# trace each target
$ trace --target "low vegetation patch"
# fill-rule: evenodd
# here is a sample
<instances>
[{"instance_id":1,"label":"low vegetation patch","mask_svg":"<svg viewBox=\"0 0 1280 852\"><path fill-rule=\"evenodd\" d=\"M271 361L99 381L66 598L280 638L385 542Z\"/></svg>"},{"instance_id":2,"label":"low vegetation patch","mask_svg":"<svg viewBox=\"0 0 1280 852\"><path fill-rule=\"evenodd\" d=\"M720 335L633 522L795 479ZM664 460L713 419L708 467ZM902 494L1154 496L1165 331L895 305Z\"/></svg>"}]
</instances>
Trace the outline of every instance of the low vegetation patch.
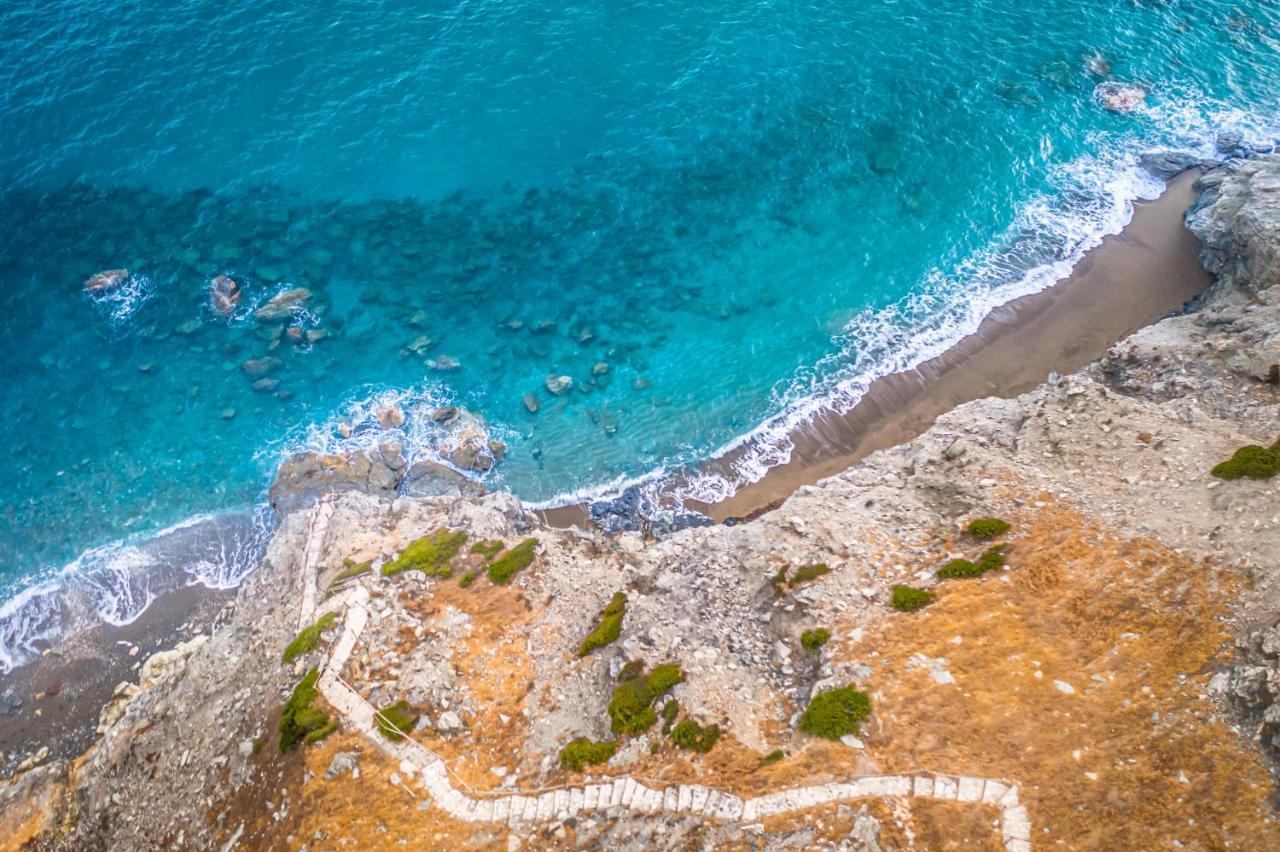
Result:
<instances>
[{"instance_id":1,"label":"low vegetation patch","mask_svg":"<svg viewBox=\"0 0 1280 852\"><path fill-rule=\"evenodd\" d=\"M297 635L286 647L282 656L283 663L289 664L299 657L312 651L319 645L323 631L336 627L336 615L331 612L323 615L312 624L300 631Z\"/></svg>"},{"instance_id":2,"label":"low vegetation patch","mask_svg":"<svg viewBox=\"0 0 1280 852\"><path fill-rule=\"evenodd\" d=\"M381 710L375 717L375 721L380 733L389 740L398 741L402 739L412 731L421 715L405 701L401 700Z\"/></svg>"},{"instance_id":3,"label":"low vegetation patch","mask_svg":"<svg viewBox=\"0 0 1280 852\"><path fill-rule=\"evenodd\" d=\"M626 594L617 591L613 596L610 602L601 612L597 626L586 636L579 649L579 656L583 658L593 651L607 646L619 638L627 601Z\"/></svg>"},{"instance_id":4,"label":"low vegetation patch","mask_svg":"<svg viewBox=\"0 0 1280 852\"><path fill-rule=\"evenodd\" d=\"M897 585L892 588L891 599L891 604L894 609L905 612L914 611L922 608L933 601L934 595L927 590L903 585Z\"/></svg>"},{"instance_id":5,"label":"low vegetation patch","mask_svg":"<svg viewBox=\"0 0 1280 852\"><path fill-rule=\"evenodd\" d=\"M694 720L686 719L676 725L670 735L673 743L679 748L700 753L707 753L713 748L721 735L721 730L718 725L702 726Z\"/></svg>"},{"instance_id":6,"label":"low vegetation patch","mask_svg":"<svg viewBox=\"0 0 1280 852\"><path fill-rule=\"evenodd\" d=\"M870 716L871 708L869 696L850 685L825 691L812 698L799 723L800 731L831 740L838 740L845 735L856 735L859 731L861 722Z\"/></svg>"},{"instance_id":7,"label":"low vegetation patch","mask_svg":"<svg viewBox=\"0 0 1280 852\"><path fill-rule=\"evenodd\" d=\"M572 741L561 750L560 757L562 765L576 772L582 772L585 766L602 764L607 762L616 753L617 743L613 741L605 741L597 742L584 738L579 738Z\"/></svg>"},{"instance_id":8,"label":"low vegetation patch","mask_svg":"<svg viewBox=\"0 0 1280 852\"><path fill-rule=\"evenodd\" d=\"M452 570L449 563L467 541L467 533L463 531L452 531L442 528L430 534L416 540L407 546L396 559L382 566L382 575L391 576L407 570L420 570L432 577L445 578L452 576Z\"/></svg>"},{"instance_id":9,"label":"low vegetation patch","mask_svg":"<svg viewBox=\"0 0 1280 852\"><path fill-rule=\"evenodd\" d=\"M639 734L653 726L658 719L652 707L654 701L684 679L684 675L675 663L657 665L647 676L642 673L621 682L614 690L608 709L611 722L611 730L616 734Z\"/></svg>"},{"instance_id":10,"label":"low vegetation patch","mask_svg":"<svg viewBox=\"0 0 1280 852\"><path fill-rule=\"evenodd\" d=\"M478 576L478 572L474 571L467 571L459 580L459 586L462 588L467 588L473 583Z\"/></svg>"},{"instance_id":11,"label":"low vegetation patch","mask_svg":"<svg viewBox=\"0 0 1280 852\"><path fill-rule=\"evenodd\" d=\"M987 572L1000 569L1005 563L1004 549L1005 545L1001 544L990 547L982 554L976 562L961 558L951 560L941 569L937 572L937 576L942 579L973 578L978 577Z\"/></svg>"},{"instance_id":12,"label":"low vegetation patch","mask_svg":"<svg viewBox=\"0 0 1280 852\"><path fill-rule=\"evenodd\" d=\"M489 541L478 541L473 544L470 550L471 553L481 555L487 560L491 559L499 553L500 553L504 546L502 540L493 540Z\"/></svg>"},{"instance_id":13,"label":"low vegetation patch","mask_svg":"<svg viewBox=\"0 0 1280 852\"><path fill-rule=\"evenodd\" d=\"M537 545L537 540L529 537L490 563L487 569L489 579L494 583L500 585L507 585L517 573L530 565L534 558L534 550Z\"/></svg>"},{"instance_id":14,"label":"low vegetation patch","mask_svg":"<svg viewBox=\"0 0 1280 852\"><path fill-rule=\"evenodd\" d=\"M967 525L967 533L974 538L981 540L989 540L1003 535L1009 531L1010 525L1002 519L993 517L976 518Z\"/></svg>"},{"instance_id":15,"label":"low vegetation patch","mask_svg":"<svg viewBox=\"0 0 1280 852\"><path fill-rule=\"evenodd\" d=\"M830 572L829 566L824 563L817 563L802 566L797 569L790 581L790 585L797 585L811 581Z\"/></svg>"},{"instance_id":16,"label":"low vegetation patch","mask_svg":"<svg viewBox=\"0 0 1280 852\"><path fill-rule=\"evenodd\" d=\"M313 705L317 695L318 668L312 668L295 687L284 706L278 723L279 749L282 754L287 753L302 743L309 744L320 741L335 731L337 726L326 711Z\"/></svg>"},{"instance_id":17,"label":"low vegetation patch","mask_svg":"<svg viewBox=\"0 0 1280 852\"><path fill-rule=\"evenodd\" d=\"M679 702L673 698L669 698L663 706L661 712L661 717L663 721L663 735L668 734L678 715L680 707Z\"/></svg>"},{"instance_id":18,"label":"low vegetation patch","mask_svg":"<svg viewBox=\"0 0 1280 852\"><path fill-rule=\"evenodd\" d=\"M328 598L336 592L343 582L363 574L372 567L372 560L358 563L348 557L344 562L344 570L335 577L326 589L324 597Z\"/></svg>"},{"instance_id":19,"label":"low vegetation patch","mask_svg":"<svg viewBox=\"0 0 1280 852\"><path fill-rule=\"evenodd\" d=\"M761 760L761 765L768 765L779 762L785 758L785 754L781 749L777 749L765 755Z\"/></svg>"},{"instance_id":20,"label":"low vegetation patch","mask_svg":"<svg viewBox=\"0 0 1280 852\"><path fill-rule=\"evenodd\" d=\"M1256 445L1248 445L1238 448L1231 458L1214 466L1211 471L1213 476L1226 480L1234 480L1245 478L1264 480L1269 479L1280 473L1280 440L1277 440L1269 449Z\"/></svg>"},{"instance_id":21,"label":"low vegetation patch","mask_svg":"<svg viewBox=\"0 0 1280 852\"><path fill-rule=\"evenodd\" d=\"M811 652L815 652L825 645L829 640L831 636L830 631L824 628L815 628L817 629L807 630L802 633L800 639L801 645L807 650Z\"/></svg>"}]
</instances>

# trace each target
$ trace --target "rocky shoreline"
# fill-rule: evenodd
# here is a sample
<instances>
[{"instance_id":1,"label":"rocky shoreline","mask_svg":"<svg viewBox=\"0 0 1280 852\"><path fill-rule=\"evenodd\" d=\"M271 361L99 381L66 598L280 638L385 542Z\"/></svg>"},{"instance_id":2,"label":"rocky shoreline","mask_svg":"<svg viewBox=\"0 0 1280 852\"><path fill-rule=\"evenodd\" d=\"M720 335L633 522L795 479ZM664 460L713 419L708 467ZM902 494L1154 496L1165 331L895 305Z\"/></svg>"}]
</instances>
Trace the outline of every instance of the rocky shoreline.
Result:
<instances>
[{"instance_id":1,"label":"rocky shoreline","mask_svg":"<svg viewBox=\"0 0 1280 852\"><path fill-rule=\"evenodd\" d=\"M414 739L442 759L456 787L515 793L625 775L658 787L698 783L748 797L864 776L908 775L919 769L1015 782L1036 830L1074 845L1143 848L1171 843L1247 848L1276 843L1274 773L1280 749L1280 478L1221 479L1210 472L1243 445L1272 446L1280 431L1280 158L1256 156L1207 171L1186 220L1216 281L1192 311L1141 329L1081 370L1011 399L978 399L941 416L923 435L796 492L779 507L747 523L672 529L658 542L633 533L549 528L506 493L482 494L451 468L414 469L389 441L347 456L313 454L285 463L271 494L283 519L264 560L208 634L143 664L140 680L106 711L103 736L79 759L38 762L0 789L0 834L42 848L179 848L393 846L398 840L456 846L672 848L751 834L768 843L880 848L1007 845L982 808L849 795L850 803L737 822L679 809L659 820L618 808L493 825L461 820L346 724L326 740L283 755L276 746L280 718L310 666L326 666L337 627L318 629L319 642L286 665L280 657L329 595L358 586L368 597L369 621L336 675L373 708L411 707ZM629 665L677 664L682 678L653 709L722 733L708 754L687 751L656 729L619 735L606 711ZM802 731L804 711L817 696L846 684L869 695L870 712L857 735L829 741ZM501 458L478 417L441 410L430 417L454 436L452 464L469 470ZM955 581L937 575L952 560L978 561L989 546L965 531L973 518L1008 520L994 576ZM627 599L618 636L588 656L578 649L616 593ZM561 762L560 750L578 737L615 744L607 761L579 773ZM920 589L923 609L902 613L895 587ZM829 637L812 650L800 637L821 629ZM417 548L417 570L396 569Z\"/></svg>"}]
</instances>

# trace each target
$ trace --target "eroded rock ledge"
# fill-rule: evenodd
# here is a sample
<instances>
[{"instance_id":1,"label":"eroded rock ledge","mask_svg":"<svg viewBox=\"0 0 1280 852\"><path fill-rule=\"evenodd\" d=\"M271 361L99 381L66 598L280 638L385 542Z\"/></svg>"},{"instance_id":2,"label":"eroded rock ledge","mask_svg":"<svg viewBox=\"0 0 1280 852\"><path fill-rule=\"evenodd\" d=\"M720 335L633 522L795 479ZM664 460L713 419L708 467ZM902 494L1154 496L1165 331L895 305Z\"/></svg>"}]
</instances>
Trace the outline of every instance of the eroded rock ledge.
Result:
<instances>
[{"instance_id":1,"label":"eroded rock ledge","mask_svg":"<svg viewBox=\"0 0 1280 852\"><path fill-rule=\"evenodd\" d=\"M481 825L455 819L353 729L281 756L275 731L283 704L308 669L323 664L339 628L321 629L317 645L286 666L282 652L329 596L360 587L369 617L339 676L373 708L405 701L418 716L409 735L442 758L453 786L478 796L638 777L649 786L704 785L747 797L863 776L913 776L924 770L1016 782L1038 837L1108 848L1280 846L1271 810L1275 790L1262 757L1280 754L1280 479L1221 480L1209 472L1241 446L1280 440L1279 161L1259 158L1210 173L1189 220L1219 281L1195 311L1160 322L1117 344L1102 361L1015 399L974 401L944 416L923 436L796 493L777 510L742 525L683 529L660 541L543 528L507 494L406 496L393 464L345 460L297 462L278 504L286 513L261 569L248 579L230 616L172 672L125 702L99 742L75 767L47 766L4 791L23 808L24 832L43 822L42 846L76 848L363 846L676 848L741 840L868 849L999 844L991 811L889 796L743 822L682 811L657 819L605 807L579 817ZM684 678L659 701L676 700L678 716L724 732L708 754L679 750L658 724L636 735L614 736L607 708L619 677L633 661L678 664ZM855 737L827 741L801 732L800 715L814 694L847 683L869 694L872 712ZM976 563L990 545L963 532L972 518L1004 518L1004 565L973 579L939 580L936 571L958 556ZM559 763L559 750L576 737L618 742L609 761L576 774ZM618 591L628 600L618 638L583 658L579 646ZM923 588L934 601L913 613L893 609L894 585ZM510 574L488 570L530 538L533 558ZM313 499L333 491L322 531ZM821 627L830 637L813 650L800 637Z\"/></svg>"}]
</instances>

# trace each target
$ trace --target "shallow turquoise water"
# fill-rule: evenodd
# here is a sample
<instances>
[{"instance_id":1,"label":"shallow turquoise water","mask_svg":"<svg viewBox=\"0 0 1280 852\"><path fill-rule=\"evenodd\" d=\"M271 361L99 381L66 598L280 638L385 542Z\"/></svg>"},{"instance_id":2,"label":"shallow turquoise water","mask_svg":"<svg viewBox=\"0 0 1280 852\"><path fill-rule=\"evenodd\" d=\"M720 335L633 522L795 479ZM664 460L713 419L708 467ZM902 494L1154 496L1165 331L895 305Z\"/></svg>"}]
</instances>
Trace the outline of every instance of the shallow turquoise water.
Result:
<instances>
[{"instance_id":1,"label":"shallow turquoise water","mask_svg":"<svg viewBox=\"0 0 1280 852\"><path fill-rule=\"evenodd\" d=\"M81 617L126 621L172 582L234 583L261 544L261 529L240 515L192 541L186 527L155 544L154 531L198 514L253 508L278 458L292 447L341 443L336 427L350 406L380 393L463 404L483 414L512 449L489 479L535 504L596 492L704 458L741 439L754 447L732 476L694 478L687 494L720 495L787 455L786 429L821 406L849 406L870 379L927 357L970 330L992 306L1055 281L1081 252L1127 220L1129 202L1160 187L1135 167L1135 154L1160 145L1211 153L1218 130L1239 128L1256 144L1273 141L1280 84L1280 9L1275 2L900 2L337 3L320 12L277 1L240 8L198 0L175 4L17 1L0 8L0 322L7 452L0 461L0 579L10 584L0 611L0 671ZM315 293L294 324L329 336L301 346L250 315L253 304L298 285ZM1148 86L1146 105L1128 116L1101 110L1092 93L1106 79ZM245 285L243 309L228 321L208 308L208 280L223 272ZM84 294L85 277L109 267L128 267L130 285L106 299ZM255 390L242 362L277 357L272 390ZM572 375L579 389L561 401L542 389L548 373ZM456 357L457 371L432 371L428 360ZM520 401L531 391L542 400L535 416Z\"/></svg>"}]
</instances>

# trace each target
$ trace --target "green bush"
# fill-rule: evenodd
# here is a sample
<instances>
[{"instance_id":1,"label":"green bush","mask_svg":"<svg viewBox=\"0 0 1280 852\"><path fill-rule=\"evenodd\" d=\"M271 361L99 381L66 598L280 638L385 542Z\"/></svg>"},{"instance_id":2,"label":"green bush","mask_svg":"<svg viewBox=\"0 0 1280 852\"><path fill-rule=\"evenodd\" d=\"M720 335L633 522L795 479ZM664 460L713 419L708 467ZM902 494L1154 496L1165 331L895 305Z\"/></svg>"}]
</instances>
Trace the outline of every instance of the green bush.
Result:
<instances>
[{"instance_id":1,"label":"green bush","mask_svg":"<svg viewBox=\"0 0 1280 852\"><path fill-rule=\"evenodd\" d=\"M944 567L937 572L937 576L942 579L970 578L978 577L987 572L1000 569L1005 563L1004 544L991 546L981 555L976 563L966 559L961 558L949 560Z\"/></svg>"},{"instance_id":2,"label":"green bush","mask_svg":"<svg viewBox=\"0 0 1280 852\"><path fill-rule=\"evenodd\" d=\"M327 598L334 594L342 583L347 580L361 575L368 571L372 566L372 560L361 563L355 563L353 559L348 558L344 560L344 570L333 579L325 591L324 597Z\"/></svg>"},{"instance_id":3,"label":"green bush","mask_svg":"<svg viewBox=\"0 0 1280 852\"><path fill-rule=\"evenodd\" d=\"M579 656L584 657L595 650L607 646L619 638L627 601L626 594L617 591L613 596L610 602L601 612L598 624L584 640L579 649Z\"/></svg>"},{"instance_id":4,"label":"green bush","mask_svg":"<svg viewBox=\"0 0 1280 852\"><path fill-rule=\"evenodd\" d=\"M791 585L796 585L813 580L830 572L829 566L824 563L815 563L817 564L804 565L797 569L790 582Z\"/></svg>"},{"instance_id":5,"label":"green bush","mask_svg":"<svg viewBox=\"0 0 1280 852\"><path fill-rule=\"evenodd\" d=\"M981 567L968 559L958 558L950 560L937 572L937 576L942 579L967 578L980 576L984 571Z\"/></svg>"},{"instance_id":6,"label":"green bush","mask_svg":"<svg viewBox=\"0 0 1280 852\"><path fill-rule=\"evenodd\" d=\"M562 765L576 772L582 772L585 766L605 763L615 754L617 747L617 743L612 741L594 742L586 738L577 738L563 748L560 753L560 758Z\"/></svg>"},{"instance_id":7,"label":"green bush","mask_svg":"<svg viewBox=\"0 0 1280 852\"><path fill-rule=\"evenodd\" d=\"M978 560L978 565L984 572L988 571L997 570L1003 567L1005 563L1005 558L1004 553L1005 545L1001 544L990 547L986 550Z\"/></svg>"},{"instance_id":8,"label":"green bush","mask_svg":"<svg viewBox=\"0 0 1280 852\"><path fill-rule=\"evenodd\" d=\"M627 681L641 676L644 671L644 663L640 660L631 660L624 664L620 670L617 677L618 681Z\"/></svg>"},{"instance_id":9,"label":"green bush","mask_svg":"<svg viewBox=\"0 0 1280 852\"><path fill-rule=\"evenodd\" d=\"M295 687L284 706L278 723L279 749L282 754L292 751L299 743L315 743L337 730L337 725L323 709L312 706L318 694L316 686L319 677L317 668L311 668Z\"/></svg>"},{"instance_id":10,"label":"green bush","mask_svg":"<svg viewBox=\"0 0 1280 852\"><path fill-rule=\"evenodd\" d=\"M1231 459L1215 465L1211 471L1213 476L1226 480L1234 480L1245 478L1264 480L1269 479L1280 473L1280 439L1269 448L1253 445L1246 445L1236 450Z\"/></svg>"},{"instance_id":11,"label":"green bush","mask_svg":"<svg viewBox=\"0 0 1280 852\"><path fill-rule=\"evenodd\" d=\"M698 753L707 753L713 748L721 735L721 731L718 725L702 726L695 721L686 719L675 726L670 735L673 743L681 749L694 751Z\"/></svg>"},{"instance_id":12,"label":"green bush","mask_svg":"<svg viewBox=\"0 0 1280 852\"><path fill-rule=\"evenodd\" d=\"M494 584L505 585L509 584L514 575L531 564L534 557L534 550L537 545L537 540L533 538L528 538L509 550L490 564L487 569L489 578Z\"/></svg>"},{"instance_id":13,"label":"green bush","mask_svg":"<svg viewBox=\"0 0 1280 852\"><path fill-rule=\"evenodd\" d=\"M459 580L459 587L466 588L472 584L478 576L478 572L474 571L467 571Z\"/></svg>"},{"instance_id":14,"label":"green bush","mask_svg":"<svg viewBox=\"0 0 1280 852\"><path fill-rule=\"evenodd\" d=\"M406 570L420 570L432 577L445 578L453 576L449 563L467 541L467 533L463 531L452 532L444 527L409 544L395 560L383 565L381 571L384 576L391 576Z\"/></svg>"},{"instance_id":15,"label":"green bush","mask_svg":"<svg viewBox=\"0 0 1280 852\"><path fill-rule=\"evenodd\" d=\"M830 631L824 628L816 628L816 629L804 631L801 635L800 640L802 646L807 650L813 652L818 650L828 642L831 636Z\"/></svg>"},{"instance_id":16,"label":"green bush","mask_svg":"<svg viewBox=\"0 0 1280 852\"><path fill-rule=\"evenodd\" d=\"M668 734L677 717L679 712L679 701L671 697L662 707L661 716L663 723L663 735Z\"/></svg>"},{"instance_id":17,"label":"green bush","mask_svg":"<svg viewBox=\"0 0 1280 852\"><path fill-rule=\"evenodd\" d=\"M392 741L399 741L412 731L420 716L406 701L400 700L389 706L382 709L375 717L375 722L380 732L383 736Z\"/></svg>"},{"instance_id":18,"label":"green bush","mask_svg":"<svg viewBox=\"0 0 1280 852\"><path fill-rule=\"evenodd\" d=\"M972 520L966 528L969 535L980 540L988 540L1003 535L1010 529L1010 525L1002 519L991 517L986 517Z\"/></svg>"},{"instance_id":19,"label":"green bush","mask_svg":"<svg viewBox=\"0 0 1280 852\"><path fill-rule=\"evenodd\" d=\"M299 657L313 650L319 645L323 631L336 627L336 615L331 612L323 615L314 623L300 631L297 635L286 647L282 656L283 663L289 664Z\"/></svg>"},{"instance_id":20,"label":"green bush","mask_svg":"<svg viewBox=\"0 0 1280 852\"><path fill-rule=\"evenodd\" d=\"M903 585L897 585L892 588L891 603L894 609L906 612L918 610L932 602L934 597L932 593L926 590Z\"/></svg>"},{"instance_id":21,"label":"green bush","mask_svg":"<svg viewBox=\"0 0 1280 852\"><path fill-rule=\"evenodd\" d=\"M484 556L486 560L491 559L499 553L503 549L504 545L501 540L493 540L489 541L479 541L474 543L469 552Z\"/></svg>"},{"instance_id":22,"label":"green bush","mask_svg":"<svg viewBox=\"0 0 1280 852\"><path fill-rule=\"evenodd\" d=\"M779 762L784 759L785 754L781 749L777 749L764 756L761 760L761 765L767 765Z\"/></svg>"},{"instance_id":23,"label":"green bush","mask_svg":"<svg viewBox=\"0 0 1280 852\"><path fill-rule=\"evenodd\" d=\"M870 700L867 694L849 685L825 691L812 698L800 721L799 728L805 733L831 740L837 740L846 735L856 735L859 731L860 723L870 716L871 708Z\"/></svg>"},{"instance_id":24,"label":"green bush","mask_svg":"<svg viewBox=\"0 0 1280 852\"><path fill-rule=\"evenodd\" d=\"M657 717L652 707L654 701L684 679L683 674L675 664L668 663L657 666L646 676L640 675L625 680L616 687L611 698L608 710L611 721L611 730L616 734L637 734L649 729L656 723Z\"/></svg>"},{"instance_id":25,"label":"green bush","mask_svg":"<svg viewBox=\"0 0 1280 852\"><path fill-rule=\"evenodd\" d=\"M778 569L778 570L770 581L776 594L780 595L784 594L787 581L787 567L785 566Z\"/></svg>"}]
</instances>

